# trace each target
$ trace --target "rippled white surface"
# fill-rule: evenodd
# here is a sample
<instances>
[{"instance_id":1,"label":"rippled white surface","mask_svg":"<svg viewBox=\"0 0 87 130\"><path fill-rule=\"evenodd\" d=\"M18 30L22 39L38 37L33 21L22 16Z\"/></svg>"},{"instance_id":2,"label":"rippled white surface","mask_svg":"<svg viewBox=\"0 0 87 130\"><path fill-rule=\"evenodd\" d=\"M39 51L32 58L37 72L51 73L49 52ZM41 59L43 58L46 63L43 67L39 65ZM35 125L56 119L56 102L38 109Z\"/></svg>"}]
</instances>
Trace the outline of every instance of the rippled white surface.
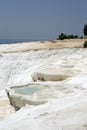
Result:
<instances>
[{"instance_id":1,"label":"rippled white surface","mask_svg":"<svg viewBox=\"0 0 87 130\"><path fill-rule=\"evenodd\" d=\"M42 68L61 67L70 68L74 74L72 77L70 77L64 81L58 82L46 82L43 84L50 84L52 87L49 91L43 91L43 93L39 93L39 95L34 95L41 98L46 96L49 99L47 103L43 105L35 107L31 106L28 106L22 109L5 120L1 121L0 124L0 130L11 130L15 129L20 130L32 130L54 130L52 129L59 130L57 129L62 130L68 130L66 129L75 130L86 130L87 116L87 49L75 48L71 49L64 49L44 50L32 51L20 53L21 52L15 53L3 53L0 57L0 89L7 87L21 85L25 85L33 81L31 77L31 74L36 71ZM53 88L53 86L57 86L55 87ZM26 128L24 127L27 126Z\"/></svg>"}]
</instances>

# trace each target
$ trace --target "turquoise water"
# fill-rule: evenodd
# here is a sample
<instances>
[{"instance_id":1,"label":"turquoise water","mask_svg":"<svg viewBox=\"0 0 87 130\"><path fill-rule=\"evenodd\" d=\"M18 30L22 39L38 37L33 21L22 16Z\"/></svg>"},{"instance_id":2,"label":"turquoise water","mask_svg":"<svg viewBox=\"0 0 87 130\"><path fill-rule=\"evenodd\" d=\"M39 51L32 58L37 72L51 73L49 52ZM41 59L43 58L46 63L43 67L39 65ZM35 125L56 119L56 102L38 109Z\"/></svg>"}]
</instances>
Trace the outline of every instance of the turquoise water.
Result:
<instances>
[{"instance_id":1,"label":"turquoise water","mask_svg":"<svg viewBox=\"0 0 87 130\"><path fill-rule=\"evenodd\" d=\"M41 90L41 88L34 86L31 87L27 86L28 87L24 87L14 88L15 92L19 94L27 95L31 95L36 92Z\"/></svg>"}]
</instances>

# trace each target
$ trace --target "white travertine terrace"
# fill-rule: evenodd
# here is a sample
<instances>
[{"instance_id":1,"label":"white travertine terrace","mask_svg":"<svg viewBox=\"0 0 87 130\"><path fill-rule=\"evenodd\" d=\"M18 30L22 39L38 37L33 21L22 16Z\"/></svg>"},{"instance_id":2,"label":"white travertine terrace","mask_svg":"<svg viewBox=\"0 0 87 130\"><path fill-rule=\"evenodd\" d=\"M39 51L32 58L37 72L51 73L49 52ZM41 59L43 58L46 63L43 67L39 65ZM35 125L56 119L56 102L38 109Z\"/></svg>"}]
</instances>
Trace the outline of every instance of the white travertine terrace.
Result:
<instances>
[{"instance_id":1,"label":"white travertine terrace","mask_svg":"<svg viewBox=\"0 0 87 130\"><path fill-rule=\"evenodd\" d=\"M44 43L39 42L35 43L29 43L10 45L0 45L0 91L0 130L86 130L87 128L87 50L86 48L82 48L85 40L70 40L68 41L61 41L54 43L46 42L46 45L44 41ZM14 86L25 86L32 83L35 84L45 86L43 87L45 88L40 91L36 92L31 96L29 96L32 100L43 101L45 100L46 102L42 104L37 105L25 103L24 106L19 107L21 108L21 109L15 112L8 102L8 98L4 90L10 88Z\"/></svg>"}]
</instances>

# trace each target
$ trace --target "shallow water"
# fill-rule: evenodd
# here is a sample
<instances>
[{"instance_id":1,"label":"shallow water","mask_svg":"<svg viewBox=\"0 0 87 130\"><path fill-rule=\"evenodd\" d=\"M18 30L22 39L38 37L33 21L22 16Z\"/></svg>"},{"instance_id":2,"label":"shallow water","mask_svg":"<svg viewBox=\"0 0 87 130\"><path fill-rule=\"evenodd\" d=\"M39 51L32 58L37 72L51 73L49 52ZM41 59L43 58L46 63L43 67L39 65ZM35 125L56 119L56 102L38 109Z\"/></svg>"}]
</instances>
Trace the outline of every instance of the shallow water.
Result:
<instances>
[{"instance_id":1,"label":"shallow water","mask_svg":"<svg viewBox=\"0 0 87 130\"><path fill-rule=\"evenodd\" d=\"M19 94L27 95L31 95L36 92L41 90L41 88L34 86L33 86L29 87L31 86L28 86L24 87L14 88L15 92Z\"/></svg>"}]
</instances>

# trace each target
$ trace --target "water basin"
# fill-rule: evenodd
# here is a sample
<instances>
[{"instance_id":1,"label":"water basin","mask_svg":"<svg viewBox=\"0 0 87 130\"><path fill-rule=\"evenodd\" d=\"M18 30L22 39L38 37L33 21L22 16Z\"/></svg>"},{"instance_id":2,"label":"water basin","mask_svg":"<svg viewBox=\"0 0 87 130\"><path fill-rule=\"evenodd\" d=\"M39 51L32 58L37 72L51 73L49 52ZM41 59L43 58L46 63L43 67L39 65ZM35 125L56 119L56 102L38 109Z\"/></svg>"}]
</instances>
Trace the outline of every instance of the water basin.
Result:
<instances>
[{"instance_id":1,"label":"water basin","mask_svg":"<svg viewBox=\"0 0 87 130\"><path fill-rule=\"evenodd\" d=\"M9 89L6 89L6 92L8 96L10 103L15 109L16 110L18 110L23 106L27 105L25 104L34 105L32 106L40 105L47 102L47 100L39 98L38 97L38 96L37 97L37 99L33 94L37 92L39 92L40 93L41 90L45 89L44 85L38 84L29 84L25 86L14 86ZM39 94L37 93L36 95L37 95Z\"/></svg>"},{"instance_id":2,"label":"water basin","mask_svg":"<svg viewBox=\"0 0 87 130\"><path fill-rule=\"evenodd\" d=\"M32 85L30 86L31 85L23 87L17 87L12 89L16 92L14 93L25 95L31 95L36 92L42 90L42 88L38 87L36 86L38 85Z\"/></svg>"}]
</instances>

